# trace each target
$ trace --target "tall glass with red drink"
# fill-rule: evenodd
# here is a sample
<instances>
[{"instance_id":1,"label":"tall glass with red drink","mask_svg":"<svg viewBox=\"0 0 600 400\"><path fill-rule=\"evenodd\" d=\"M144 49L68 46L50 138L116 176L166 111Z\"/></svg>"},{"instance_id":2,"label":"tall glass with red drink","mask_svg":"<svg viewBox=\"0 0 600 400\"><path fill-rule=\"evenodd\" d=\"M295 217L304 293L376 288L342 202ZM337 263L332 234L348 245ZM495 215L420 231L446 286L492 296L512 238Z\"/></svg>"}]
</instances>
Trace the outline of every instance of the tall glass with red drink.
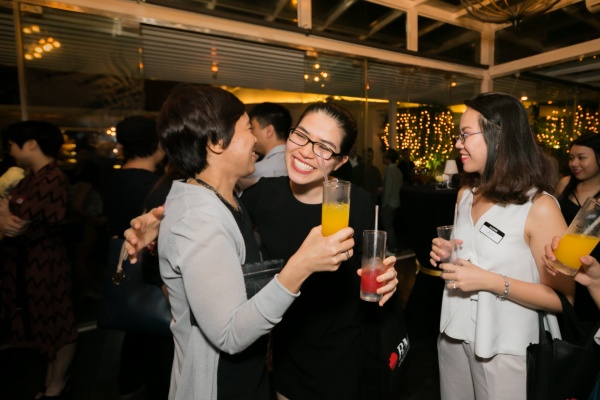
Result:
<instances>
[{"instance_id":1,"label":"tall glass with red drink","mask_svg":"<svg viewBox=\"0 0 600 400\"><path fill-rule=\"evenodd\" d=\"M383 284L375 279L384 272L384 268L383 261L385 257L385 253L387 234L385 231L375 230L365 230L363 233L363 254L361 268L362 272L361 277L360 298L366 301L375 302L381 300L383 294L378 294L377 291Z\"/></svg>"}]
</instances>

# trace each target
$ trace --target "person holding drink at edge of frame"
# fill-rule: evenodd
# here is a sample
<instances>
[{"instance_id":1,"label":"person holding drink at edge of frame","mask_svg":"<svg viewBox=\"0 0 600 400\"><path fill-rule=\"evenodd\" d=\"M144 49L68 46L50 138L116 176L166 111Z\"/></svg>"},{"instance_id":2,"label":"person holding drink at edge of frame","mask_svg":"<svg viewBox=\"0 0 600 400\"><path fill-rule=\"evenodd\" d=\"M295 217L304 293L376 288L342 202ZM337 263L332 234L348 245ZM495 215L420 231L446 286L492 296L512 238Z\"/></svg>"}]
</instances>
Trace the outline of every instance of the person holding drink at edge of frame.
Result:
<instances>
[{"instance_id":1,"label":"person holding drink at edge of frame","mask_svg":"<svg viewBox=\"0 0 600 400\"><path fill-rule=\"evenodd\" d=\"M255 138L251 132L249 118L241 101L231 93L218 88L189 84L176 87L161 108L158 125L160 141L170 161L188 177L185 181L174 181L165 205L166 213L160 228L158 250L161 273L168 290L173 319L171 326L176 344L169 399L268 399L270 395L265 363L266 335L280 320L286 310L300 294L300 287L311 274L320 271L335 271L353 250L353 229L346 228L329 237L322 237L319 226L309 231L295 254L291 255L280 273L249 300L247 296L241 264L258 261L258 250L246 212L234 192L236 182L253 171Z\"/></svg>"},{"instance_id":2,"label":"person holding drink at edge of frame","mask_svg":"<svg viewBox=\"0 0 600 400\"><path fill-rule=\"evenodd\" d=\"M594 133L587 133L580 136L571 143L569 151L569 164L570 174L562 178L557 185L556 193L565 221L569 225L587 198L592 197L598 199L600 195L600 134ZM580 283L576 282L574 310L581 322L592 322L598 320L600 313L588 291ZM600 257L600 246L590 254L596 258Z\"/></svg>"},{"instance_id":3,"label":"person holding drink at edge of frame","mask_svg":"<svg viewBox=\"0 0 600 400\"><path fill-rule=\"evenodd\" d=\"M314 273L304 283L301 295L287 311L278 329L273 330L273 373L278 399L325 399L338 398L351 399L368 398L368 389L381 382L361 382L361 346L367 345L360 341L365 302L359 299L362 234L365 229L372 229L374 225L374 207L367 192L354 185L351 189L350 227L354 228L355 254L348 252L342 266L333 274ZM317 103L307 107L296 126L291 132L286 145L286 162L289 177L263 178L242 194L241 201L246 206L261 238L265 259L289 258L299 247L304 236L321 223L324 174L328 175L347 161L347 155L357 136L356 121L346 110L332 103ZM159 208L133 220L131 229L126 232L129 253L134 261L136 252L156 237L155 227L164 210ZM395 256L384 259L385 271L377 280L383 284L378 292L384 295L378 305L383 306L396 291Z\"/></svg>"},{"instance_id":4,"label":"person holding drink at edge of frame","mask_svg":"<svg viewBox=\"0 0 600 400\"><path fill-rule=\"evenodd\" d=\"M543 259L544 246L552 237L564 233L566 226L557 202L549 193L552 187L547 175L548 165L529 126L527 111L518 99L503 93L484 93L464 102L467 108L462 117L456 143L464 166L463 187L458 193L454 236L457 244L450 263L439 264L446 284L443 296L438 347L441 399L526 399L526 348L531 343L537 343L539 339L537 310L561 312L561 303L553 288L562 293L572 302L574 293L573 283L567 277L550 275L546 270ZM452 251L450 242L435 237L432 242L431 264L435 266ZM550 314L544 321L553 337L560 337L556 316Z\"/></svg>"}]
</instances>

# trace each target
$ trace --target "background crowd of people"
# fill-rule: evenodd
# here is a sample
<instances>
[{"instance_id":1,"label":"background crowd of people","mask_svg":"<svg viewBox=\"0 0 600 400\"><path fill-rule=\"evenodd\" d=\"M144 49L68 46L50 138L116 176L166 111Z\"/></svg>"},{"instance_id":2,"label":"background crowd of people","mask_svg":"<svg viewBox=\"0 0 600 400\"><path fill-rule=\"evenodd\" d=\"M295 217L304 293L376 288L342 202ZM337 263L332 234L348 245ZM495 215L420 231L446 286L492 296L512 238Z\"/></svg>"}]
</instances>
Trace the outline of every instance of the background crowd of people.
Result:
<instances>
[{"instance_id":1,"label":"background crowd of people","mask_svg":"<svg viewBox=\"0 0 600 400\"><path fill-rule=\"evenodd\" d=\"M122 158L121 167L108 174L95 160L95 147L88 142L77 146L77 167L66 175L57 164L64 137L58 126L32 120L16 124L2 132L6 155L0 180L0 234L2 302L1 315L8 324L13 345L37 350L47 359L46 380L31 392L34 398L66 398L70 391L69 368L77 347L76 302L86 298L98 299L108 237L125 237L137 252L158 236L157 256L146 275L147 284L160 286L169 300L174 319L171 336L126 331L121 350L118 384L121 399L190 399L219 398L296 399L365 399L378 382L361 380L364 354L354 350L368 345L364 336L365 315L385 306L396 291L395 257L404 245L397 231L402 186L410 184L414 168L409 149L384 149L380 161L368 147L359 156L355 142L358 134L355 119L343 108L331 102L309 105L295 123L285 106L262 102L248 110L234 95L224 90L197 85L180 85L168 96L156 121L142 115L127 117L116 125L116 138ZM598 249L583 260L584 267L574 280L548 269L544 259L553 256L547 245L562 234L587 197L600 197L600 134L587 134L574 141L569 150L569 170L559 178L549 173L556 165L536 142L520 100L501 93L485 93L468 100L455 143L462 169L454 231L461 244L450 263L439 263L451 250L448 243L434 238L430 262L441 269L445 281L438 344L441 397L445 399L525 398L525 346L537 342L537 310L547 310L546 324L553 337L560 337L559 325L553 314L562 310L554 289L569 298L582 322L597 322L600 287ZM378 225L388 232L386 272L381 276L383 299L378 305L362 302L358 295L362 232L375 226L375 204L380 206ZM350 227L326 238L319 231L324 176L352 181ZM272 259L283 259L283 270L253 298L246 297L240 265Z\"/></svg>"}]
</instances>

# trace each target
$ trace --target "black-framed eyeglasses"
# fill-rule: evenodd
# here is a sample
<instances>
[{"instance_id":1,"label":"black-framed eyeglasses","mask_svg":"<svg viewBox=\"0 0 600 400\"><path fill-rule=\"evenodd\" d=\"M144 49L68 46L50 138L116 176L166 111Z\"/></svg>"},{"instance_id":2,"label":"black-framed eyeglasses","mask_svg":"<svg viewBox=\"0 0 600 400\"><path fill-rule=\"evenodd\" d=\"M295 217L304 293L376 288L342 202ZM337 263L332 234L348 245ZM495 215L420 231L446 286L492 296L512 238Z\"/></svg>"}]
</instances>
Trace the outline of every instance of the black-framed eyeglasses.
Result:
<instances>
[{"instance_id":1,"label":"black-framed eyeglasses","mask_svg":"<svg viewBox=\"0 0 600 400\"><path fill-rule=\"evenodd\" d=\"M484 132L475 132L471 133L461 133L454 137L456 141L460 140L462 144L464 144L467 137L468 138L470 136L483 133Z\"/></svg>"},{"instance_id":2,"label":"black-framed eyeglasses","mask_svg":"<svg viewBox=\"0 0 600 400\"><path fill-rule=\"evenodd\" d=\"M310 138L298 129L292 129L288 139L293 143L299 146L304 146L311 142L312 146L312 150L315 155L324 159L327 160L331 159L334 155L336 157L340 157L343 155L335 152L325 145L319 142L312 141Z\"/></svg>"}]
</instances>

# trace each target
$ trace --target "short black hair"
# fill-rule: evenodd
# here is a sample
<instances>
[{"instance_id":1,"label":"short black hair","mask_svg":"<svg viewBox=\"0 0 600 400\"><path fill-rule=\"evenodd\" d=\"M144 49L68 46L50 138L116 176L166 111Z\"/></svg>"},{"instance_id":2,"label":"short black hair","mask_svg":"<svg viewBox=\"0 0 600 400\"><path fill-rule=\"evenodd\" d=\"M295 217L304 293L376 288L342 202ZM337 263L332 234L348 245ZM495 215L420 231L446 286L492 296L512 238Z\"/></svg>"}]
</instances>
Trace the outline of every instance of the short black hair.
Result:
<instances>
[{"instance_id":1,"label":"short black hair","mask_svg":"<svg viewBox=\"0 0 600 400\"><path fill-rule=\"evenodd\" d=\"M158 137L156 129L156 122L153 120L144 116L137 115L125 118L116 125L116 134L117 142L121 144L124 158L127 160L135 158L142 158L150 156L155 153L158 147Z\"/></svg>"},{"instance_id":2,"label":"short black hair","mask_svg":"<svg viewBox=\"0 0 600 400\"><path fill-rule=\"evenodd\" d=\"M279 104L267 102L264 102L253 107L249 114L250 119L256 118L256 119L262 127L273 125L273 126L278 138L283 140L287 140L291 129L292 121L291 114L287 108Z\"/></svg>"},{"instance_id":3,"label":"short black hair","mask_svg":"<svg viewBox=\"0 0 600 400\"><path fill-rule=\"evenodd\" d=\"M390 148L384 153L384 157L390 160L392 164L393 163L396 163L398 159L398 152L395 150L391 148Z\"/></svg>"},{"instance_id":4,"label":"short black hair","mask_svg":"<svg viewBox=\"0 0 600 400\"><path fill-rule=\"evenodd\" d=\"M169 160L187 177L193 177L204 170L207 166L207 146L209 142L215 145L222 141L224 149L228 147L235 132L235 126L238 121L246 112L244 104L233 94L220 88L198 84L182 84L174 88L161 108L158 120L158 132L161 143Z\"/></svg>"},{"instance_id":5,"label":"short black hair","mask_svg":"<svg viewBox=\"0 0 600 400\"><path fill-rule=\"evenodd\" d=\"M43 154L49 157L57 158L61 148L64 143L64 138L60 128L53 124L45 121L23 121L10 126L5 130L6 139L14 143L21 149L24 143L30 140L35 140Z\"/></svg>"}]
</instances>

